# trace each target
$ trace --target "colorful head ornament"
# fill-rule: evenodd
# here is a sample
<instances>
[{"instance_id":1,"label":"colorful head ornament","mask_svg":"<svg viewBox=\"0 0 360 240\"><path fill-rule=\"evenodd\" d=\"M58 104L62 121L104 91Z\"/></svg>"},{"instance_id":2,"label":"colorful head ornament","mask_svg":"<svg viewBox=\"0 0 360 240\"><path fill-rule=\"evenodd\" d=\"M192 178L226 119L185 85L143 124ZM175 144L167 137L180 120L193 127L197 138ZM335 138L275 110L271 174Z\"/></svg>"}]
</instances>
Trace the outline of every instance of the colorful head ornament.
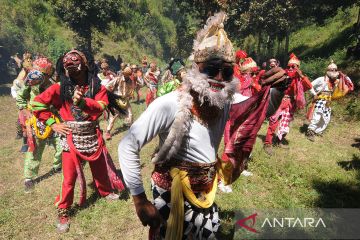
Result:
<instances>
[{"instance_id":1,"label":"colorful head ornament","mask_svg":"<svg viewBox=\"0 0 360 240\"><path fill-rule=\"evenodd\" d=\"M297 64L295 65L300 66L300 61L294 53L291 53L290 58L288 62L288 66L292 64Z\"/></svg>"},{"instance_id":2,"label":"colorful head ornament","mask_svg":"<svg viewBox=\"0 0 360 240\"><path fill-rule=\"evenodd\" d=\"M198 32L193 47L193 52L189 59L190 59L196 62L205 62L210 59L217 58L222 59L227 62L235 62L235 57L234 50L231 42L228 38L226 33L224 29L224 23L227 17L224 12L219 12L214 15L207 20L206 24L203 29Z\"/></svg>"},{"instance_id":3,"label":"colorful head ornament","mask_svg":"<svg viewBox=\"0 0 360 240\"><path fill-rule=\"evenodd\" d=\"M33 69L38 70L48 76L52 76L52 75L54 71L53 65L51 61L47 58L43 57L44 58L39 58L33 61L32 66L33 64Z\"/></svg>"},{"instance_id":4,"label":"colorful head ornament","mask_svg":"<svg viewBox=\"0 0 360 240\"><path fill-rule=\"evenodd\" d=\"M247 53L245 51L241 50L237 50L236 53L236 58L240 60L240 59L244 59L247 58Z\"/></svg>"},{"instance_id":5,"label":"colorful head ornament","mask_svg":"<svg viewBox=\"0 0 360 240\"><path fill-rule=\"evenodd\" d=\"M38 70L34 69L32 69L27 75L25 79L24 84L27 86L33 86L41 84L44 80L45 78L44 73Z\"/></svg>"},{"instance_id":6,"label":"colorful head ornament","mask_svg":"<svg viewBox=\"0 0 360 240\"><path fill-rule=\"evenodd\" d=\"M241 64L240 68L241 72L247 72L245 71L250 70L256 68L257 66L256 62L250 57L245 58L245 61Z\"/></svg>"}]
</instances>

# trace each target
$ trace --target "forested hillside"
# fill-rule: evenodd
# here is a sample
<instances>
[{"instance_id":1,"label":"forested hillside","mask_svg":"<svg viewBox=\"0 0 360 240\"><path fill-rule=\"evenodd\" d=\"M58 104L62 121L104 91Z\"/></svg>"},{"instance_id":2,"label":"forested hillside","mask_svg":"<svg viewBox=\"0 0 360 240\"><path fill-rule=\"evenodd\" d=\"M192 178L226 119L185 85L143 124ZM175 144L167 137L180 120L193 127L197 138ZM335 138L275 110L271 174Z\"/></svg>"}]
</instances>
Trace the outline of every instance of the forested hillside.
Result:
<instances>
[{"instance_id":1,"label":"forested hillside","mask_svg":"<svg viewBox=\"0 0 360 240\"><path fill-rule=\"evenodd\" d=\"M194 36L197 30L210 14L221 9L225 10L230 15L226 28L236 46L247 50L259 63L274 55L284 63L289 53L293 51L303 59L304 69L313 78L322 72L325 65L331 58L347 69L352 77L358 79L359 61L355 62L355 56L348 51L349 47L359 45L359 2L354 0L338 1L301 1L297 0L255 1L243 0L232 1L208 0L183 1L175 0L104 0L94 1L56 0L0 0L0 52L1 56L0 69L3 75L0 81L4 83L10 80L6 64L12 55L16 53L22 54L25 50L46 55L54 60L62 53L71 47L79 47L92 52L96 57L120 55L127 62L139 62L143 55L162 63L167 62L173 56L187 57L190 53Z\"/></svg>"}]
</instances>

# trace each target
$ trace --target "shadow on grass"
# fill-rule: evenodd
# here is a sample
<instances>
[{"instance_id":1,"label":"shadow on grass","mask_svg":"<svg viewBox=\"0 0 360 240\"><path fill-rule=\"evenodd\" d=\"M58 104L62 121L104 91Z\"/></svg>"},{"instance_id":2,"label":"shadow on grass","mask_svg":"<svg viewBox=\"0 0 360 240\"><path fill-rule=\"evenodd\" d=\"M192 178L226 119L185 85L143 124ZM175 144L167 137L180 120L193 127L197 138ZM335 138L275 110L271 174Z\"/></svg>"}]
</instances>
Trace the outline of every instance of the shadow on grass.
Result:
<instances>
[{"instance_id":1,"label":"shadow on grass","mask_svg":"<svg viewBox=\"0 0 360 240\"><path fill-rule=\"evenodd\" d=\"M80 211L84 209L88 208L93 205L94 205L96 201L100 198L100 196L97 191L95 191L86 199L85 203L81 206L77 204L75 204L75 206L70 209L70 214L68 214L72 217L76 216L79 212Z\"/></svg>"},{"instance_id":2,"label":"shadow on grass","mask_svg":"<svg viewBox=\"0 0 360 240\"><path fill-rule=\"evenodd\" d=\"M352 145L351 143L351 146L359 149L360 151L360 138L354 138L354 142L355 141Z\"/></svg>"},{"instance_id":3,"label":"shadow on grass","mask_svg":"<svg viewBox=\"0 0 360 240\"><path fill-rule=\"evenodd\" d=\"M317 191L320 195L315 203L316 206L322 208L360 208L360 192L359 185L353 184L347 184L334 180L329 182L321 181L314 181L313 186Z\"/></svg>"},{"instance_id":4,"label":"shadow on grass","mask_svg":"<svg viewBox=\"0 0 360 240\"><path fill-rule=\"evenodd\" d=\"M60 171L54 171L54 169L51 169L51 170L43 175L38 177L33 180L34 184L38 184L42 181L47 179L56 174L61 173L61 169Z\"/></svg>"},{"instance_id":5,"label":"shadow on grass","mask_svg":"<svg viewBox=\"0 0 360 240\"><path fill-rule=\"evenodd\" d=\"M10 87L4 86L0 86L0 95L10 95L11 89L10 91Z\"/></svg>"},{"instance_id":6,"label":"shadow on grass","mask_svg":"<svg viewBox=\"0 0 360 240\"><path fill-rule=\"evenodd\" d=\"M234 211L222 211L220 208L219 215L221 220L221 224L218 232L216 235L217 239L227 240L231 240L234 239L235 227L233 219L234 219L235 215Z\"/></svg>"},{"instance_id":7,"label":"shadow on grass","mask_svg":"<svg viewBox=\"0 0 360 240\"><path fill-rule=\"evenodd\" d=\"M353 157L354 158L350 161L342 161L338 162L338 165L342 167L344 169L348 171L351 170L358 170L359 172L360 168L360 157L359 157L354 154Z\"/></svg>"},{"instance_id":8,"label":"shadow on grass","mask_svg":"<svg viewBox=\"0 0 360 240\"><path fill-rule=\"evenodd\" d=\"M309 125L305 123L299 128L299 132L303 134L306 133L307 130Z\"/></svg>"},{"instance_id":9,"label":"shadow on grass","mask_svg":"<svg viewBox=\"0 0 360 240\"><path fill-rule=\"evenodd\" d=\"M81 206L77 204L75 204L75 206L71 208L70 212L70 216L72 216L72 217L79 213L80 210L86 209L90 207L95 204L96 201L101 198L101 197L97 190L94 182L92 182L86 185L93 189L93 191L91 195L86 199L85 203ZM125 189L117 194L119 194L119 200L122 200L127 201L129 198L130 200L130 195L129 191L125 186ZM118 175L119 175L123 182L124 182L122 174L120 170L116 170ZM116 201L118 200L113 200Z\"/></svg>"},{"instance_id":10,"label":"shadow on grass","mask_svg":"<svg viewBox=\"0 0 360 240\"><path fill-rule=\"evenodd\" d=\"M131 127L124 125L123 126L116 129L115 130L112 134L112 136L114 136L129 129Z\"/></svg>"},{"instance_id":11,"label":"shadow on grass","mask_svg":"<svg viewBox=\"0 0 360 240\"><path fill-rule=\"evenodd\" d=\"M257 137L260 138L263 143L265 142L265 140L266 136L261 134L258 134Z\"/></svg>"},{"instance_id":12,"label":"shadow on grass","mask_svg":"<svg viewBox=\"0 0 360 240\"><path fill-rule=\"evenodd\" d=\"M144 103L145 101L146 100L142 99L138 101L132 101L131 103L133 104L140 105Z\"/></svg>"}]
</instances>

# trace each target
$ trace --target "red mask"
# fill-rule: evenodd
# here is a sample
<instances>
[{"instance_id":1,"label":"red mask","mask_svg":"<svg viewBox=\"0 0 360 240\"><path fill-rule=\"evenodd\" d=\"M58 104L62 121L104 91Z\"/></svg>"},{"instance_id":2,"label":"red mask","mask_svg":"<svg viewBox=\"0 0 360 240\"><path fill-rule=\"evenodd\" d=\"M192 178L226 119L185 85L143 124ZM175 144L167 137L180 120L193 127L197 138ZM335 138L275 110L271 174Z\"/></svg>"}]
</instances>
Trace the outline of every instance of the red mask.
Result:
<instances>
[{"instance_id":1,"label":"red mask","mask_svg":"<svg viewBox=\"0 0 360 240\"><path fill-rule=\"evenodd\" d=\"M287 75L291 78L293 78L297 76L297 72L296 69L290 68L291 69L286 69L286 71Z\"/></svg>"},{"instance_id":2,"label":"red mask","mask_svg":"<svg viewBox=\"0 0 360 240\"><path fill-rule=\"evenodd\" d=\"M63 61L64 68L69 72L69 75L75 75L82 71L84 69L85 65L84 61L83 60L80 55L75 52L69 52L64 56Z\"/></svg>"}]
</instances>

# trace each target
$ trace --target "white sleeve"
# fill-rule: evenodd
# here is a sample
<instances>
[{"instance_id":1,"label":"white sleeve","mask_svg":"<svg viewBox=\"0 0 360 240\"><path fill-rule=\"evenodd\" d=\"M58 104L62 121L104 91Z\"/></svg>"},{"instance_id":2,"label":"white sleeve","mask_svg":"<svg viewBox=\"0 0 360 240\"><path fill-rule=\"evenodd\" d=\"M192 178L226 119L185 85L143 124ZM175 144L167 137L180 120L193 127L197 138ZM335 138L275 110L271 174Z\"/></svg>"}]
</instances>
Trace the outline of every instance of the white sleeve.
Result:
<instances>
[{"instance_id":1,"label":"white sleeve","mask_svg":"<svg viewBox=\"0 0 360 240\"><path fill-rule=\"evenodd\" d=\"M323 83L324 82L323 77L318 77L318 78L311 82L312 86L312 90L311 88L310 93L314 96L324 88ZM315 90L316 88L316 92Z\"/></svg>"},{"instance_id":2,"label":"white sleeve","mask_svg":"<svg viewBox=\"0 0 360 240\"><path fill-rule=\"evenodd\" d=\"M11 95L15 100L17 96L17 92L15 86L12 86L11 89Z\"/></svg>"},{"instance_id":3,"label":"white sleeve","mask_svg":"<svg viewBox=\"0 0 360 240\"><path fill-rule=\"evenodd\" d=\"M125 182L132 195L137 195L144 192L143 184L141 176L141 167L139 154L142 147L160 133L168 131L171 125L174 120L177 109L177 94L169 94L159 98L152 102L146 110L133 124L126 135L119 144L118 149L118 153L120 165Z\"/></svg>"}]
</instances>

